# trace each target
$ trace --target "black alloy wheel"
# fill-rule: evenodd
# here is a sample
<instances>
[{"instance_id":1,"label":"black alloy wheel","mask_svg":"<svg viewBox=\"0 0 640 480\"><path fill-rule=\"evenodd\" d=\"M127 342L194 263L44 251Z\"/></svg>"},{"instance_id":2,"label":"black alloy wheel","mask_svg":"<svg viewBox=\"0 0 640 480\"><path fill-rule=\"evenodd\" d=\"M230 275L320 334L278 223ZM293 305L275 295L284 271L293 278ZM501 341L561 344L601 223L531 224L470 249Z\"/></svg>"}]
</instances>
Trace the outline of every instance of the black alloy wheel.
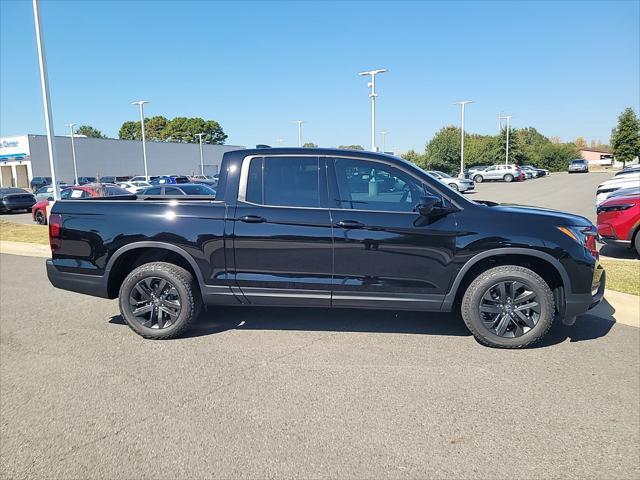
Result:
<instances>
[{"instance_id":1,"label":"black alloy wheel","mask_svg":"<svg viewBox=\"0 0 640 480\"><path fill-rule=\"evenodd\" d=\"M535 327L539 320L541 312L541 308L536 294L523 283L514 280L512 281L502 281L492 286L485 291L479 306L479 311L484 327L492 333L503 338L516 338L523 335Z\"/></svg>"},{"instance_id":2,"label":"black alloy wheel","mask_svg":"<svg viewBox=\"0 0 640 480\"><path fill-rule=\"evenodd\" d=\"M152 276L144 278L136 283L129 296L129 303L132 315L139 324L144 327L156 329L162 329L170 327L176 320L179 316L182 308L180 297L177 290L173 284L167 280L162 278Z\"/></svg>"}]
</instances>

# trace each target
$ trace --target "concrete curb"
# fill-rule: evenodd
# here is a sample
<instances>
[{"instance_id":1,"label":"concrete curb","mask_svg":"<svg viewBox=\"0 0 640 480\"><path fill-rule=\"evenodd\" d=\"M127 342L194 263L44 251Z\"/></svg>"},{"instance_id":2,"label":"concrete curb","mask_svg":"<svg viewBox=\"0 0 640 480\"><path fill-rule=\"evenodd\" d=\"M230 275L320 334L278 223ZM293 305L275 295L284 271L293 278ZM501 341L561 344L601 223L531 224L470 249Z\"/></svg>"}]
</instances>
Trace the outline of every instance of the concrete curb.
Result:
<instances>
[{"instance_id":1,"label":"concrete curb","mask_svg":"<svg viewBox=\"0 0 640 480\"><path fill-rule=\"evenodd\" d=\"M51 251L48 245L35 244L31 243L0 240L0 253L6 254L35 257L50 258L51 256Z\"/></svg>"},{"instance_id":2,"label":"concrete curb","mask_svg":"<svg viewBox=\"0 0 640 480\"><path fill-rule=\"evenodd\" d=\"M638 296L610 290L605 290L605 298L609 305L615 310L614 317L617 323L636 327L640 328L640 297ZM0 253L5 254L46 258L51 258L50 246L46 245L35 244L22 242L0 241ZM589 313L598 315L598 311L602 306L598 306Z\"/></svg>"},{"instance_id":3,"label":"concrete curb","mask_svg":"<svg viewBox=\"0 0 640 480\"><path fill-rule=\"evenodd\" d=\"M613 315L617 323L619 323L640 328L640 296L609 290L605 290L604 298L615 311Z\"/></svg>"}]
</instances>

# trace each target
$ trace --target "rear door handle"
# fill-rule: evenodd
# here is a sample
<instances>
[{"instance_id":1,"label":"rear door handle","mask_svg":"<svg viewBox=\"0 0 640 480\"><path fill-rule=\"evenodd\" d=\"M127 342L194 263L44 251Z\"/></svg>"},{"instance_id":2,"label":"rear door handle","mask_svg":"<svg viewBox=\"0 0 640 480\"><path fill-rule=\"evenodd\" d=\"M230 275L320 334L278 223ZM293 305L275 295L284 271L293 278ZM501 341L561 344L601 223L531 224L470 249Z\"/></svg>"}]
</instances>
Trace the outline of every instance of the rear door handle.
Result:
<instances>
[{"instance_id":1,"label":"rear door handle","mask_svg":"<svg viewBox=\"0 0 640 480\"><path fill-rule=\"evenodd\" d=\"M350 220L342 220L337 222L337 226L347 229L360 229L365 227L366 225L358 221Z\"/></svg>"},{"instance_id":2,"label":"rear door handle","mask_svg":"<svg viewBox=\"0 0 640 480\"><path fill-rule=\"evenodd\" d=\"M255 215L247 215L239 218L240 221L247 223L263 223L267 220L263 217Z\"/></svg>"}]
</instances>

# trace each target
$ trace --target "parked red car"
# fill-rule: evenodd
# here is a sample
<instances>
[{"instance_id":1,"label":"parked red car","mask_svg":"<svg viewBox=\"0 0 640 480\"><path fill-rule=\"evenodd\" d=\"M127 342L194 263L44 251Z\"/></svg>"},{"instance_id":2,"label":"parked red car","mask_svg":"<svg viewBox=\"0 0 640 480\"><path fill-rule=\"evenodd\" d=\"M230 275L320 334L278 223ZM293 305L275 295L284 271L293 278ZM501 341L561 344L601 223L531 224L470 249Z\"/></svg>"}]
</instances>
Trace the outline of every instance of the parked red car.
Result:
<instances>
[{"instance_id":1,"label":"parked red car","mask_svg":"<svg viewBox=\"0 0 640 480\"><path fill-rule=\"evenodd\" d=\"M75 186L62 189L60 197L64 200L78 199L104 196L131 195L128 191L114 185L106 184L87 184L80 186ZM43 225L47 225L46 207L53 198L51 196L49 199L38 201L32 208L32 217L34 222Z\"/></svg>"},{"instance_id":2,"label":"parked red car","mask_svg":"<svg viewBox=\"0 0 640 480\"><path fill-rule=\"evenodd\" d=\"M640 255L640 195L633 195L631 196L612 197L606 200L597 207L597 216L598 232L602 240L608 244L615 244L635 248L636 252Z\"/></svg>"}]
</instances>

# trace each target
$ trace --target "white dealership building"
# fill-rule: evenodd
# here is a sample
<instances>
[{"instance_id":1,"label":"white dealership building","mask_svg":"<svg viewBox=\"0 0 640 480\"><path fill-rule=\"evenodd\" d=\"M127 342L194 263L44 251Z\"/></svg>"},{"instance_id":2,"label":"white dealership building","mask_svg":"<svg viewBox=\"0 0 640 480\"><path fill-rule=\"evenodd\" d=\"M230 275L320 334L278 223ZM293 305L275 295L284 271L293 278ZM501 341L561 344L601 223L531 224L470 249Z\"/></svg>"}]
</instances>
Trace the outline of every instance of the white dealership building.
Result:
<instances>
[{"instance_id":1,"label":"white dealership building","mask_svg":"<svg viewBox=\"0 0 640 480\"><path fill-rule=\"evenodd\" d=\"M78 176L132 176L145 174L141 141L74 137ZM0 138L0 186L4 187L13 186L26 188L33 177L40 176L51 176L49 162L46 136L28 134ZM161 142L146 142L148 175L187 175L200 174L200 144ZM56 163L57 179L73 184L74 174L71 141L70 136L55 136L57 158ZM245 148L241 146L203 144L203 152L204 174L218 173L224 152Z\"/></svg>"}]
</instances>

